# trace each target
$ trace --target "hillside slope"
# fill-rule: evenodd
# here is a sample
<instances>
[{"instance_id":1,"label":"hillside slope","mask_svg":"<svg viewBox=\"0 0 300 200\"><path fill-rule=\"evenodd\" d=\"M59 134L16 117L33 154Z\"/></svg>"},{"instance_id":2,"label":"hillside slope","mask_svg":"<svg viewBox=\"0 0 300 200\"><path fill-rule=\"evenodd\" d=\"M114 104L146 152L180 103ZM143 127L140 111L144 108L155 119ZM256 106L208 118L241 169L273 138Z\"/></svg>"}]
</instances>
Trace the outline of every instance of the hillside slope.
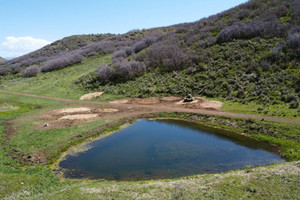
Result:
<instances>
[{"instance_id":1,"label":"hillside slope","mask_svg":"<svg viewBox=\"0 0 300 200\"><path fill-rule=\"evenodd\" d=\"M44 73L62 69L75 64L84 63L89 60L106 55L111 55L111 64L99 63L98 69L82 75L75 83L82 91L101 90L111 94L135 97L141 97L171 95L184 95L188 93L213 98L220 98L227 101L245 103L253 102L268 105L287 104L292 109L299 109L300 89L300 71L299 67L300 39L300 2L296 0L252 0L246 3L219 14L195 22L160 28L132 31L122 35L108 35L74 36L52 44L40 50L0 65L0 74L9 76L1 79L4 86L18 85L18 81L9 81L17 77L22 81L23 74L31 77L37 75L40 71ZM34 63L37 69L33 72L28 69ZM91 37L95 39L85 39ZM33 73L28 75L28 71Z\"/></svg>"},{"instance_id":2,"label":"hillside slope","mask_svg":"<svg viewBox=\"0 0 300 200\"><path fill-rule=\"evenodd\" d=\"M6 61L7 60L1 57L0 58L0 63L3 62L4 62Z\"/></svg>"}]
</instances>

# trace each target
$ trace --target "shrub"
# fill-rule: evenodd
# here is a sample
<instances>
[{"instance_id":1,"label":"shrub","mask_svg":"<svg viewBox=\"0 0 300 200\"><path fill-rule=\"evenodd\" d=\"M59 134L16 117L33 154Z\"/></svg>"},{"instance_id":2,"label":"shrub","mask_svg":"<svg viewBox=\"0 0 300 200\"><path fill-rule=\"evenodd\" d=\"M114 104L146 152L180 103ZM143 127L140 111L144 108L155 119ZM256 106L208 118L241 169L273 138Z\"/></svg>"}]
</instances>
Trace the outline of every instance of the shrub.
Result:
<instances>
[{"instance_id":1,"label":"shrub","mask_svg":"<svg viewBox=\"0 0 300 200\"><path fill-rule=\"evenodd\" d=\"M98 71L97 76L98 74L98 79L101 83L105 84L109 82L110 80L114 78L115 74L113 69L110 67L106 65L101 65L99 66L98 67Z\"/></svg>"},{"instance_id":2,"label":"shrub","mask_svg":"<svg viewBox=\"0 0 300 200\"><path fill-rule=\"evenodd\" d=\"M271 67L270 63L266 60L262 60L260 63L260 65L264 71L269 71Z\"/></svg>"},{"instance_id":3,"label":"shrub","mask_svg":"<svg viewBox=\"0 0 300 200\"><path fill-rule=\"evenodd\" d=\"M66 54L54 59L47 61L41 69L42 72L49 72L61 69L75 64L80 63L84 60L83 56L79 54Z\"/></svg>"},{"instance_id":4,"label":"shrub","mask_svg":"<svg viewBox=\"0 0 300 200\"><path fill-rule=\"evenodd\" d=\"M299 106L299 102L295 100L290 103L290 108L293 109L297 109Z\"/></svg>"},{"instance_id":5,"label":"shrub","mask_svg":"<svg viewBox=\"0 0 300 200\"><path fill-rule=\"evenodd\" d=\"M8 67L6 66L4 66L0 68L0 76L3 76L9 74L11 71L12 70Z\"/></svg>"},{"instance_id":6,"label":"shrub","mask_svg":"<svg viewBox=\"0 0 300 200\"><path fill-rule=\"evenodd\" d=\"M153 36L149 36L147 37L142 40L138 42L134 45L134 51L135 53L139 52L144 49L148 47L152 44L157 40L157 37Z\"/></svg>"},{"instance_id":7,"label":"shrub","mask_svg":"<svg viewBox=\"0 0 300 200\"><path fill-rule=\"evenodd\" d=\"M128 57L127 56L127 55L126 51L122 49L122 50L115 51L112 55L112 59L113 61L117 61L119 59Z\"/></svg>"},{"instance_id":8,"label":"shrub","mask_svg":"<svg viewBox=\"0 0 300 200\"><path fill-rule=\"evenodd\" d=\"M241 21L242 20L250 15L250 11L247 9L243 9L239 12L238 17Z\"/></svg>"},{"instance_id":9,"label":"shrub","mask_svg":"<svg viewBox=\"0 0 300 200\"><path fill-rule=\"evenodd\" d=\"M146 71L146 67L144 63L143 62L135 61L128 61L125 59L123 59L118 62L113 64L114 69L115 68L117 79L122 82L129 80L141 75Z\"/></svg>"},{"instance_id":10,"label":"shrub","mask_svg":"<svg viewBox=\"0 0 300 200\"><path fill-rule=\"evenodd\" d=\"M19 64L13 64L11 69L13 74L17 74L20 73L21 69L21 65Z\"/></svg>"},{"instance_id":11,"label":"shrub","mask_svg":"<svg viewBox=\"0 0 300 200\"><path fill-rule=\"evenodd\" d=\"M189 66L190 66L190 60L188 55L182 51L183 50L176 45L174 44L168 44L156 43L148 49L148 50L145 54L143 59L146 64L147 62L147 66L153 68L157 67L161 67L162 70L167 71L171 71L183 69Z\"/></svg>"},{"instance_id":12,"label":"shrub","mask_svg":"<svg viewBox=\"0 0 300 200\"><path fill-rule=\"evenodd\" d=\"M193 67L189 67L186 73L189 75L191 75L197 70Z\"/></svg>"},{"instance_id":13,"label":"shrub","mask_svg":"<svg viewBox=\"0 0 300 200\"><path fill-rule=\"evenodd\" d=\"M223 42L227 42L231 41L235 39L248 39L256 37L281 37L285 36L286 32L283 26L277 21L273 20L268 22L258 21L252 21L246 24L242 22L238 22L230 26L225 28L218 34L217 38L217 42L221 43Z\"/></svg>"},{"instance_id":14,"label":"shrub","mask_svg":"<svg viewBox=\"0 0 300 200\"><path fill-rule=\"evenodd\" d=\"M33 77L38 75L41 71L40 67L36 65L34 65L27 67L24 71L24 76L27 77Z\"/></svg>"},{"instance_id":15,"label":"shrub","mask_svg":"<svg viewBox=\"0 0 300 200\"><path fill-rule=\"evenodd\" d=\"M98 55L98 53L93 51L87 54L88 57L93 57Z\"/></svg>"},{"instance_id":16,"label":"shrub","mask_svg":"<svg viewBox=\"0 0 300 200\"><path fill-rule=\"evenodd\" d=\"M294 50L298 50L299 52L300 46L300 33L297 33L289 35L287 42L288 47L293 49Z\"/></svg>"}]
</instances>

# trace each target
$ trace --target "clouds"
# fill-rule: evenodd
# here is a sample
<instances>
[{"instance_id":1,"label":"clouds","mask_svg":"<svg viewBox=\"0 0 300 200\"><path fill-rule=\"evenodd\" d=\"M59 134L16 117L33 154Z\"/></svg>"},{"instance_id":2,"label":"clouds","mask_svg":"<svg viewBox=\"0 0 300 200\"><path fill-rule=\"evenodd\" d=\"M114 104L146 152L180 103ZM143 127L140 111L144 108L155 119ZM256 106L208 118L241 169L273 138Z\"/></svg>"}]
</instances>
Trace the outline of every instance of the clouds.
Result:
<instances>
[{"instance_id":1,"label":"clouds","mask_svg":"<svg viewBox=\"0 0 300 200\"><path fill-rule=\"evenodd\" d=\"M0 56L3 57L17 57L28 53L38 49L50 43L49 41L43 39L39 39L28 36L24 37L20 37L8 36L10 37L6 37L4 42L0 42Z\"/></svg>"}]
</instances>

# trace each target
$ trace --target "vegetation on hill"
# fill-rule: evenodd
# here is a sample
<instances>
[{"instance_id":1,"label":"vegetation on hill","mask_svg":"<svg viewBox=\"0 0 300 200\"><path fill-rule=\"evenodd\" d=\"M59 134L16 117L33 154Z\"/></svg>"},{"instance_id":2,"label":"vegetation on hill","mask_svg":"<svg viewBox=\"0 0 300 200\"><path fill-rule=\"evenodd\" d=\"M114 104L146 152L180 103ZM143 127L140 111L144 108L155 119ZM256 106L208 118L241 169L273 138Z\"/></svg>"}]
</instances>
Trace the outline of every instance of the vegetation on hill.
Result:
<instances>
[{"instance_id":1,"label":"vegetation on hill","mask_svg":"<svg viewBox=\"0 0 300 200\"><path fill-rule=\"evenodd\" d=\"M79 78L75 82L82 90L101 90L113 94L134 97L169 95L184 95L188 93L214 98L221 98L228 101L236 101L241 103L256 102L273 105L280 104L289 104L290 109L299 109L300 95L300 70L299 66L300 58L300 3L296 0L253 0L219 14L192 23L188 23L167 27L144 30L136 30L120 35L96 35L74 36L55 42L37 51L0 65L0 75L7 75L12 79L24 76L26 77L39 74L39 69L28 75L32 65L39 66L42 73L58 70L103 55L111 55L112 62L107 65L100 63L98 69Z\"/></svg>"}]
</instances>

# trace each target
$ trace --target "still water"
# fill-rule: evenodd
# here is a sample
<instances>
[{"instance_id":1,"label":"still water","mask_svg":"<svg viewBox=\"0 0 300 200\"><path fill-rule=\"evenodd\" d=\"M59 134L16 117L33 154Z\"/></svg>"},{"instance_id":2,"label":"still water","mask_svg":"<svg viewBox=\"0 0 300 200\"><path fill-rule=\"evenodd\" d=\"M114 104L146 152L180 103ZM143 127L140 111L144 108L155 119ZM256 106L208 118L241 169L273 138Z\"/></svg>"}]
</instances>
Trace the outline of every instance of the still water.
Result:
<instances>
[{"instance_id":1,"label":"still water","mask_svg":"<svg viewBox=\"0 0 300 200\"><path fill-rule=\"evenodd\" d=\"M89 144L89 150L73 155L68 155L59 165L67 178L83 178L96 179L119 180L145 180L150 179L173 178L198 174L223 172L228 170L280 162L285 162L278 154L274 153L274 148L263 142L261 142L228 132L204 127L194 123L178 120L140 120L128 127L106 137L95 141Z\"/></svg>"}]
</instances>

